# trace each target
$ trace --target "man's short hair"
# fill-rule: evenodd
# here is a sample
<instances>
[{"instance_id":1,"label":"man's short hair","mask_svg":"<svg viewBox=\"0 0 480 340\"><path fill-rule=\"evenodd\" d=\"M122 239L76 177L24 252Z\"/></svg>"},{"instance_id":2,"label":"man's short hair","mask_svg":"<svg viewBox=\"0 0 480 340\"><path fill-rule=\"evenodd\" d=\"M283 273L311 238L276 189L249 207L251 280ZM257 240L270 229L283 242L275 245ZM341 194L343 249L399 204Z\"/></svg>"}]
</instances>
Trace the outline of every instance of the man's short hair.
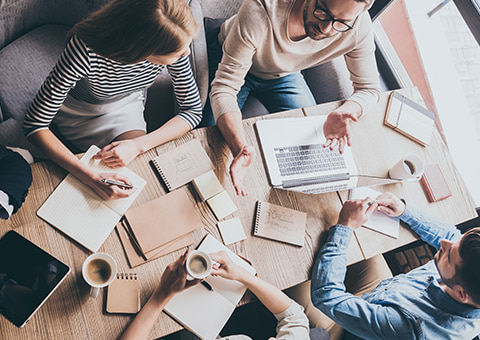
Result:
<instances>
[{"instance_id":1,"label":"man's short hair","mask_svg":"<svg viewBox=\"0 0 480 340\"><path fill-rule=\"evenodd\" d=\"M456 269L456 274L458 283L471 298L474 303L480 305L480 231L480 227L476 227L471 229L463 235L459 245L459 252L462 262Z\"/></svg>"}]
</instances>

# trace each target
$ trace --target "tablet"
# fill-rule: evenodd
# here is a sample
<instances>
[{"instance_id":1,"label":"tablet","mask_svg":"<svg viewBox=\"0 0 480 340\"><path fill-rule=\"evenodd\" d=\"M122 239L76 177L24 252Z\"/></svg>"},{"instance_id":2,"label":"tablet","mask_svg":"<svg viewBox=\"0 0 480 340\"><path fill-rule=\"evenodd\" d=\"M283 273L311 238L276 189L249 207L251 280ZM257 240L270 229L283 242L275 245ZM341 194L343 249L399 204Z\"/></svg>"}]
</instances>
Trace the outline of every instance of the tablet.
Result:
<instances>
[{"instance_id":1,"label":"tablet","mask_svg":"<svg viewBox=\"0 0 480 340\"><path fill-rule=\"evenodd\" d=\"M23 327L60 284L65 278L70 271L69 267L19 234L13 231L8 231L0 240L0 313L7 319L18 327Z\"/></svg>"}]
</instances>

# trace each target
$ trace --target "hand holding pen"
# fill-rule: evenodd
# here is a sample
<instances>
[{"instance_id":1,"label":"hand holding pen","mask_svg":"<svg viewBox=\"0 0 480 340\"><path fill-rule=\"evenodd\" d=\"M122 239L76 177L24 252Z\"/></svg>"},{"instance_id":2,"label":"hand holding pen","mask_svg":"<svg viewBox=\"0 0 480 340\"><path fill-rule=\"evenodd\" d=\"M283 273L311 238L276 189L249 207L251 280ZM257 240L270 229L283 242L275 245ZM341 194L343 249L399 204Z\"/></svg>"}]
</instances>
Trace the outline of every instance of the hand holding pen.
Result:
<instances>
[{"instance_id":1,"label":"hand holding pen","mask_svg":"<svg viewBox=\"0 0 480 340\"><path fill-rule=\"evenodd\" d=\"M121 174L115 173L101 173L96 176L97 179L94 184L94 189L100 197L106 200L116 199L128 197L136 191L136 189L133 184L128 177Z\"/></svg>"}]
</instances>

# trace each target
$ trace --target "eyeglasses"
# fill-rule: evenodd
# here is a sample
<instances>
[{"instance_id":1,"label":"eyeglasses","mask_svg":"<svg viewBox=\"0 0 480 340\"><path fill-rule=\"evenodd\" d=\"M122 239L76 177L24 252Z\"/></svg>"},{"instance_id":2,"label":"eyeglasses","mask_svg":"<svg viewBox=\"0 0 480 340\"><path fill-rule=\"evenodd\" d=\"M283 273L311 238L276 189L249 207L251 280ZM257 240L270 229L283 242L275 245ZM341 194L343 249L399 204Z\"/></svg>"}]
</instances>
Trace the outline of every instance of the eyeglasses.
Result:
<instances>
[{"instance_id":1,"label":"eyeglasses","mask_svg":"<svg viewBox=\"0 0 480 340\"><path fill-rule=\"evenodd\" d=\"M316 6L314 10L313 14L315 18L322 22L331 22L332 26L334 30L342 33L351 30L355 24L358 18L358 15L357 17L351 26L344 22L340 20L338 20L332 17L327 11L328 10L321 8L316 2Z\"/></svg>"}]
</instances>

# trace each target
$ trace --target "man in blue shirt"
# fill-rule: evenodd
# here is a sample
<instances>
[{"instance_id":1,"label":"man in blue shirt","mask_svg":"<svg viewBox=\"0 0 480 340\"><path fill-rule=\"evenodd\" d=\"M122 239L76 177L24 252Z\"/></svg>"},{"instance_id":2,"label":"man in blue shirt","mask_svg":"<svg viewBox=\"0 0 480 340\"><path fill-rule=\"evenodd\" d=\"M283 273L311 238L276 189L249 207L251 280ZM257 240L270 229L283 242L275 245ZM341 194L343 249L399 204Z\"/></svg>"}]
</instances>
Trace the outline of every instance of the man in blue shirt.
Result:
<instances>
[{"instance_id":1,"label":"man in blue shirt","mask_svg":"<svg viewBox=\"0 0 480 340\"><path fill-rule=\"evenodd\" d=\"M330 229L327 241L318 254L312 271L311 296L313 304L325 314L347 331L347 339L454 339L469 340L480 334L480 227L474 228L462 235L456 227L430 215L388 193L380 195L376 200L371 199L346 201L339 215L338 223ZM359 297L346 292L344 284L347 249L354 230L364 224L375 209L391 216L398 216L426 242L435 247L438 251L432 261L409 272L383 281L372 291Z\"/></svg>"}]
</instances>

